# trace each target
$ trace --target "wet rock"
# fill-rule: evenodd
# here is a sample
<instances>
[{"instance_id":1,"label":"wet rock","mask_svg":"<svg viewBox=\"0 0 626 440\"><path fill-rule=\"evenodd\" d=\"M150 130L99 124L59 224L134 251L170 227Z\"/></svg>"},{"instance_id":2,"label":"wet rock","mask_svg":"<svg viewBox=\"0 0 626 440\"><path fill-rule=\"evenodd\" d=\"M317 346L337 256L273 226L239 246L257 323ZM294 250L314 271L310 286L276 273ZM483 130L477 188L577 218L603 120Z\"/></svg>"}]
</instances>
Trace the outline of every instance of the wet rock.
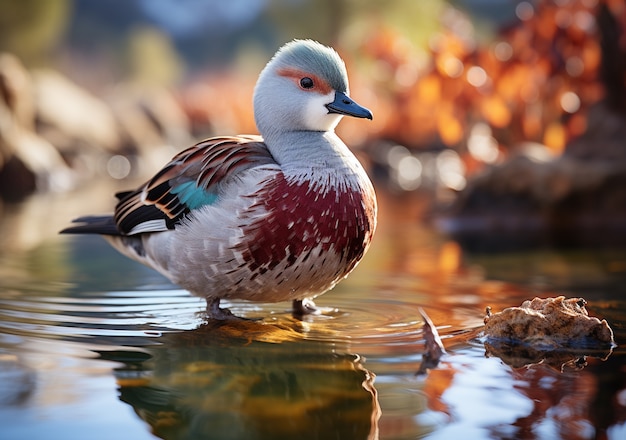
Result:
<instances>
[{"instance_id":1,"label":"wet rock","mask_svg":"<svg viewBox=\"0 0 626 440\"><path fill-rule=\"evenodd\" d=\"M566 299L563 295L555 298L536 299L524 301L520 307L511 307L495 314L488 313L485 319L485 327L484 331L487 338L505 339L539 346L552 347L566 346L571 347L603 344L613 345L613 333L606 320L601 320L595 317L590 317L585 307L586 301L582 298L572 298Z\"/></svg>"},{"instance_id":2,"label":"wet rock","mask_svg":"<svg viewBox=\"0 0 626 440\"><path fill-rule=\"evenodd\" d=\"M563 295L555 298L536 298L526 301L519 307L510 307L492 315L488 307L484 330L486 355L498 357L514 368L526 367L538 364L546 364L562 371L566 369L582 369L587 365L586 358L590 356L605 359L609 356L614 346L613 332L606 320L590 317L585 307L586 301L582 298L572 298L566 299Z\"/></svg>"}]
</instances>

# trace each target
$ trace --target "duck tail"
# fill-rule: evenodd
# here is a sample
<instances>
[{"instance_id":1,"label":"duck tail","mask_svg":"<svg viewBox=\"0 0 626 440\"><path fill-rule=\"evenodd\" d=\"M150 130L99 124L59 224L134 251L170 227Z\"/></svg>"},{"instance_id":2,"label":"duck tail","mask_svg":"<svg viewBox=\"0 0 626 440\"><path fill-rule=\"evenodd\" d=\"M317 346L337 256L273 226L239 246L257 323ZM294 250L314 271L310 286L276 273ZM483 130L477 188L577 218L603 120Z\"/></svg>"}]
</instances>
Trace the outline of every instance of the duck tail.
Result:
<instances>
[{"instance_id":1,"label":"duck tail","mask_svg":"<svg viewBox=\"0 0 626 440\"><path fill-rule=\"evenodd\" d=\"M68 227L60 231L61 234L94 234L118 236L122 235L118 229L113 216L109 215L102 216L86 216L77 218L71 221L77 225Z\"/></svg>"}]
</instances>

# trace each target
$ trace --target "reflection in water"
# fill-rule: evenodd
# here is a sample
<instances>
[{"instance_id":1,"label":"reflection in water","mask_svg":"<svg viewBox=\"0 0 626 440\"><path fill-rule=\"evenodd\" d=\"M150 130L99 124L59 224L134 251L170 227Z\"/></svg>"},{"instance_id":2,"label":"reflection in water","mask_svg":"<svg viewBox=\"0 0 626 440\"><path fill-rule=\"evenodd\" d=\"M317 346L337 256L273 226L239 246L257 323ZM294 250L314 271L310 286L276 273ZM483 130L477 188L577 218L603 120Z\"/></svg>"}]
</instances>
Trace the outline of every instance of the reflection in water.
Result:
<instances>
[{"instance_id":1,"label":"reflection in water","mask_svg":"<svg viewBox=\"0 0 626 440\"><path fill-rule=\"evenodd\" d=\"M561 372L568 370L580 370L584 368L588 365L587 358L590 357L599 359L606 361L612 352L614 347L610 345L604 347L584 349L561 348L547 347L544 348L527 344L498 340L485 341L485 357L498 357L505 363L515 369L524 367L529 368L533 366L542 364Z\"/></svg>"},{"instance_id":2,"label":"reflection in water","mask_svg":"<svg viewBox=\"0 0 626 440\"><path fill-rule=\"evenodd\" d=\"M594 376L587 371L575 372L570 370L563 373L547 368L516 369L514 376L520 383L520 391L526 395L533 404L532 410L524 417L516 421L519 432L526 433L535 431L538 436L545 438L583 439L595 437L601 426L596 417L601 412L594 408L594 401L600 390L600 385Z\"/></svg>"},{"instance_id":3,"label":"reflection in water","mask_svg":"<svg viewBox=\"0 0 626 440\"><path fill-rule=\"evenodd\" d=\"M272 325L242 321L204 326L192 331L164 335L159 341L163 344L147 349L148 357L145 361L137 362L137 356L131 353L124 366L114 371L121 391L120 399L132 406L140 417L149 423L154 434L165 439L198 438L243 439L341 438L360 439L377 438L377 423L380 413L374 386L374 375L362 367L358 356L346 354L331 345L315 342L290 341L296 333L288 328L281 329ZM276 341L275 343L249 340L249 334ZM117 360L124 360L117 352Z\"/></svg>"},{"instance_id":4,"label":"reflection in water","mask_svg":"<svg viewBox=\"0 0 626 440\"><path fill-rule=\"evenodd\" d=\"M56 232L73 215L69 204L56 200L55 209L66 214L55 220L24 209L28 222L17 215L0 217L4 234L0 254L0 437L15 439L154 439L151 431L164 438L193 438L193 434L219 431L221 438L317 438L374 438L388 439L441 438L597 438L626 439L626 254L623 250L573 253L541 252L492 256L468 254L451 241L414 222L405 202L391 207L389 200L380 196L382 218L372 250L353 275L317 302L327 313L303 322L292 319L289 304L227 304L235 314L259 320L215 328L203 323L204 302L175 287L150 270L119 257L101 239L70 241L54 234L23 247L14 239L29 230ZM485 342L477 339L487 304L499 310L535 296L552 296L556 294L586 297L592 315L606 318L614 330L617 347L606 361L589 355L584 370L551 368L544 362L529 368L500 357L485 357ZM423 307L437 327L448 354L428 374L416 376L425 346L419 309ZM2 221L11 217L14 230ZM38 227L34 220L51 224Z\"/></svg>"},{"instance_id":5,"label":"reflection in water","mask_svg":"<svg viewBox=\"0 0 626 440\"><path fill-rule=\"evenodd\" d=\"M437 423L437 428L429 438L436 439L474 438L479 439L587 439L600 438L608 432L618 433L604 438L621 439L626 431L626 413L623 405L608 404L618 401L626 388L626 378L619 374L607 376L598 373L606 370L607 365L592 358L586 370L567 369L562 372L544 364L512 369L495 362L493 358L477 357L469 348L462 348L454 353L441 368L431 371L424 384L424 391L428 397L428 408L418 416L419 424ZM381 421L381 433L385 431L385 417ZM381 395L381 402L384 415L385 405ZM476 342L476 347L483 345Z\"/></svg>"}]
</instances>

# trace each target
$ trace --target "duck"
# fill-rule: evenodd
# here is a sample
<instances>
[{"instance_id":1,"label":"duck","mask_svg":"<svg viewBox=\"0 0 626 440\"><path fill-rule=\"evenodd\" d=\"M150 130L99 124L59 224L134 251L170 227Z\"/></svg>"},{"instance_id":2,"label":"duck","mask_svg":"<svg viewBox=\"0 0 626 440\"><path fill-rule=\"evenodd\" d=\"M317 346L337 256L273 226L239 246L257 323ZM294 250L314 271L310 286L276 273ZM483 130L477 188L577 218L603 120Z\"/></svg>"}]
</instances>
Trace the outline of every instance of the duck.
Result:
<instances>
[{"instance_id":1,"label":"duck","mask_svg":"<svg viewBox=\"0 0 626 440\"><path fill-rule=\"evenodd\" d=\"M66 234L99 234L123 255L154 269L193 295L205 298L208 319L224 320L238 317L220 305L221 301L241 300L260 303L291 301L294 317L321 313L313 299L330 290L350 274L368 250L376 228L377 204L374 187L361 163L334 131L343 116L373 120L373 113L350 97L346 64L334 49L312 40L293 40L281 47L261 71L254 89L252 102L258 135L217 136L204 140L177 154L147 182L135 190L118 192L114 214L85 216L72 220L73 224L60 232Z\"/></svg>"}]
</instances>

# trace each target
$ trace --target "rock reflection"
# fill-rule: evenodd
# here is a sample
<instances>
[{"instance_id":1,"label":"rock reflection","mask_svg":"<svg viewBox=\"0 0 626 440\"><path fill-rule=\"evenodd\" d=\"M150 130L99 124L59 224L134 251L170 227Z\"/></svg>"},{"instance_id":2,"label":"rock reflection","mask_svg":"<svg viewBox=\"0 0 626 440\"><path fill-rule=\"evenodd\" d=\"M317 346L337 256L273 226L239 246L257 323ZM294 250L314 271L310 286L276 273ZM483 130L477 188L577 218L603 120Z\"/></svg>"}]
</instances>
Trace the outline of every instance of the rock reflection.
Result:
<instances>
[{"instance_id":1,"label":"rock reflection","mask_svg":"<svg viewBox=\"0 0 626 440\"><path fill-rule=\"evenodd\" d=\"M588 363L587 358L596 358L605 361L611 354L614 346L608 345L604 348L588 349L562 349L556 350L552 347L548 348L543 348L525 344L513 343L505 341L491 341L485 343L485 357L498 357L506 364L515 369L520 368L529 368L536 365L546 365L558 371L562 372L566 370L580 370L586 367Z\"/></svg>"},{"instance_id":2,"label":"rock reflection","mask_svg":"<svg viewBox=\"0 0 626 440\"><path fill-rule=\"evenodd\" d=\"M303 340L292 327L248 321L235 321L226 323L207 323L195 330L164 335L161 339L162 345L149 348L145 358L129 351L125 361L123 352L108 353L125 364L114 372L120 389L120 399L133 407L136 413L149 424L153 433L164 439L195 438L272 438L331 438L373 439L378 437L377 428L380 410L373 382L375 376L362 366L358 355L345 354L333 345Z\"/></svg>"}]
</instances>

